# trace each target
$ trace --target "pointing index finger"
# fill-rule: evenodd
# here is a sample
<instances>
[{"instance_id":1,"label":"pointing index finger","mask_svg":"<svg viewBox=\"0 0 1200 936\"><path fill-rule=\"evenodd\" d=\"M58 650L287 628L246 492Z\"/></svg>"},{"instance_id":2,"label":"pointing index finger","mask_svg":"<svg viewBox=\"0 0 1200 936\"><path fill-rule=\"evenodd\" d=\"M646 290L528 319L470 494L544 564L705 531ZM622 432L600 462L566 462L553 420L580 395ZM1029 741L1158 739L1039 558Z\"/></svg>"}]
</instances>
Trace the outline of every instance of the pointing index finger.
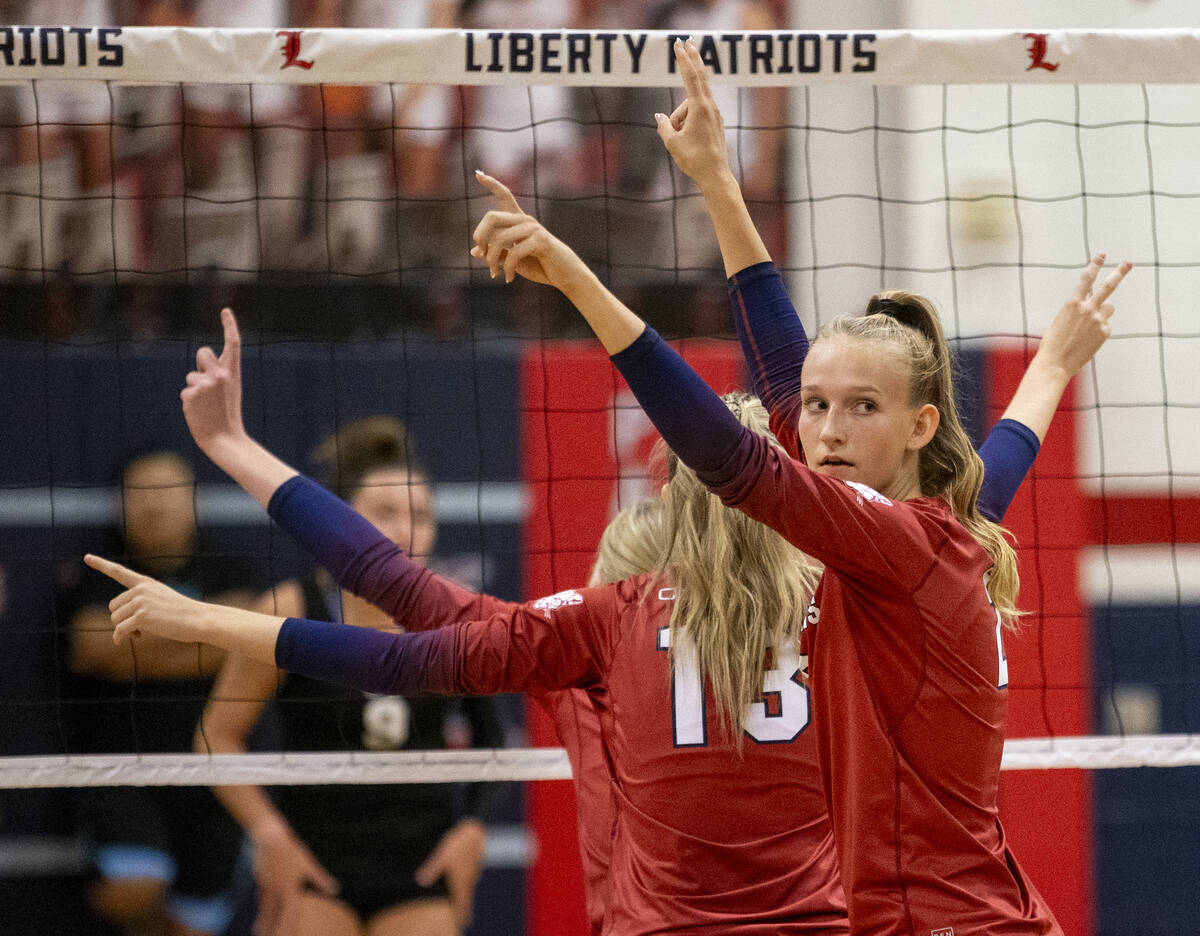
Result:
<instances>
[{"instance_id":1,"label":"pointing index finger","mask_svg":"<svg viewBox=\"0 0 1200 936\"><path fill-rule=\"evenodd\" d=\"M234 314L230 308L222 308L221 317L224 334L224 345L221 358L228 367L234 377L240 377L240 361L241 345L240 334Z\"/></svg>"},{"instance_id":2,"label":"pointing index finger","mask_svg":"<svg viewBox=\"0 0 1200 936\"><path fill-rule=\"evenodd\" d=\"M475 173L477 179L496 197L502 210L517 213L522 213L522 209L509 188L499 180L477 169Z\"/></svg>"},{"instance_id":3,"label":"pointing index finger","mask_svg":"<svg viewBox=\"0 0 1200 936\"><path fill-rule=\"evenodd\" d=\"M113 579L126 588L130 588L146 580L146 577L120 564L93 554L87 554L84 558L85 564Z\"/></svg>"}]
</instances>

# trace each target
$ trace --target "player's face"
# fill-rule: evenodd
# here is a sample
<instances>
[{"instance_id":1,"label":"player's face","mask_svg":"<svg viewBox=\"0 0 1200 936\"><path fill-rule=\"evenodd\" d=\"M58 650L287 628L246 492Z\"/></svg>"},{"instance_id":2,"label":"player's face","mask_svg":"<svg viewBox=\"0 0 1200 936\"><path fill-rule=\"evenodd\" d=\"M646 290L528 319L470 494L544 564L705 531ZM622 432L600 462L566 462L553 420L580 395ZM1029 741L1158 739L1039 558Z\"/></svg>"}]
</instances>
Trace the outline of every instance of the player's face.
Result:
<instances>
[{"instance_id":1,"label":"player's face","mask_svg":"<svg viewBox=\"0 0 1200 936\"><path fill-rule=\"evenodd\" d=\"M351 506L393 542L405 550L417 561L422 561L431 553L435 536L435 528L431 490L425 480L400 468L387 468L368 473L352 499Z\"/></svg>"},{"instance_id":2,"label":"player's face","mask_svg":"<svg viewBox=\"0 0 1200 936\"><path fill-rule=\"evenodd\" d=\"M917 433L922 408L909 405L910 367L900 352L887 345L838 336L814 342L802 370L802 408L798 426L800 441L809 466L820 473L844 480L860 482L896 500L917 496L917 453L922 444Z\"/></svg>"},{"instance_id":3,"label":"player's face","mask_svg":"<svg viewBox=\"0 0 1200 936\"><path fill-rule=\"evenodd\" d=\"M191 551L196 528L194 508L194 480L191 470L182 459L171 453L146 455L128 465L123 477L124 537L133 552L145 558L185 556Z\"/></svg>"}]
</instances>

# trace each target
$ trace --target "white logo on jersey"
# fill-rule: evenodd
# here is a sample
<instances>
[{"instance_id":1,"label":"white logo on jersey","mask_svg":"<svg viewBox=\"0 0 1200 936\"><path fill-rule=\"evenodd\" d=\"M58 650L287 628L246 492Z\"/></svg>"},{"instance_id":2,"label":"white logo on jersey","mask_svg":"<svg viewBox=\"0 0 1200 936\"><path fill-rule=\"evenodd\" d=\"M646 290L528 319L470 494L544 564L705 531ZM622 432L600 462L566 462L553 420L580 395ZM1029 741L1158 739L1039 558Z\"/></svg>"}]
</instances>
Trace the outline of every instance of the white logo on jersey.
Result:
<instances>
[{"instance_id":1,"label":"white logo on jersey","mask_svg":"<svg viewBox=\"0 0 1200 936\"><path fill-rule=\"evenodd\" d=\"M660 589L657 596L660 601L676 600L676 595L675 588L670 587Z\"/></svg>"},{"instance_id":2,"label":"white logo on jersey","mask_svg":"<svg viewBox=\"0 0 1200 936\"><path fill-rule=\"evenodd\" d=\"M815 598L810 600L806 615L801 627L802 632L810 627L815 627L819 622L820 614L820 610L816 603ZM807 654L798 654L798 668L802 679L806 686L809 676L809 658Z\"/></svg>"},{"instance_id":3,"label":"white logo on jersey","mask_svg":"<svg viewBox=\"0 0 1200 936\"><path fill-rule=\"evenodd\" d=\"M954 936L954 932L952 927L946 927L930 931L930 936Z\"/></svg>"},{"instance_id":4,"label":"white logo on jersey","mask_svg":"<svg viewBox=\"0 0 1200 936\"><path fill-rule=\"evenodd\" d=\"M550 612L565 606L583 604L583 599L579 592L572 589L541 598L532 604L535 609Z\"/></svg>"},{"instance_id":5,"label":"white logo on jersey","mask_svg":"<svg viewBox=\"0 0 1200 936\"><path fill-rule=\"evenodd\" d=\"M861 506L864 500L882 504L886 506L892 506L892 502L884 496L868 486L862 483L846 480L845 484L855 490L858 495L858 501Z\"/></svg>"}]
</instances>

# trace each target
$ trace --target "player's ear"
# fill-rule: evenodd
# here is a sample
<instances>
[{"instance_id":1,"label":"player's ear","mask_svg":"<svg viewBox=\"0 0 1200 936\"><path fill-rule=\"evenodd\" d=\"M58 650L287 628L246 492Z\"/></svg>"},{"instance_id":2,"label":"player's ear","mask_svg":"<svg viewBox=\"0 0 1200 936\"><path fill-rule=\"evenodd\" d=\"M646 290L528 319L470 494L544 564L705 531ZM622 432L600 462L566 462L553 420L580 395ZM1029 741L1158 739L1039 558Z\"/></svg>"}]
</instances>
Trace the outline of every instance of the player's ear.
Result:
<instances>
[{"instance_id":1,"label":"player's ear","mask_svg":"<svg viewBox=\"0 0 1200 936\"><path fill-rule=\"evenodd\" d=\"M911 434L906 447L912 451L918 451L927 445L933 438L940 423L940 412L934 404L926 403L917 409Z\"/></svg>"}]
</instances>

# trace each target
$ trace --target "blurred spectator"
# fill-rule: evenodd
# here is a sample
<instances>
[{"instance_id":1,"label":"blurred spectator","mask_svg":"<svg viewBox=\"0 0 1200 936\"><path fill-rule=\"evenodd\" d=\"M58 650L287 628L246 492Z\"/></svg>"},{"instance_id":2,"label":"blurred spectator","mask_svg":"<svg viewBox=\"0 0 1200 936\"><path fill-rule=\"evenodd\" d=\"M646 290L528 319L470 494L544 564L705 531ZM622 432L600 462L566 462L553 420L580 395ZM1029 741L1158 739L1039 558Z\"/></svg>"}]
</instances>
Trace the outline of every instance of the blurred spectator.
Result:
<instances>
[{"instance_id":1,"label":"blurred spectator","mask_svg":"<svg viewBox=\"0 0 1200 936\"><path fill-rule=\"evenodd\" d=\"M182 200L168 202L163 233L178 232L178 239L166 245L176 269L198 270L209 267L219 270L224 278L252 277L264 268L287 267L295 261L294 236L300 204L301 156L319 130L309 133L294 126L297 112L297 93L293 85L247 84L198 84L185 86L182 141ZM195 0L191 24L200 27L279 29L291 19L286 0Z\"/></svg>"},{"instance_id":2,"label":"blurred spectator","mask_svg":"<svg viewBox=\"0 0 1200 936\"><path fill-rule=\"evenodd\" d=\"M724 304L696 292L720 265L698 193L670 164L654 129L653 115L682 99L680 89L537 86L357 86L207 85L128 87L41 81L11 90L0 102L0 123L16 124L0 140L7 157L0 204L10 222L0 242L0 266L65 275L116 269L215 285L298 272L355 284L342 303L358 329L378 334L413 326L452 339L491 299L468 294L468 238L486 199L469 172L481 166L501 177L632 302L640 290L679 285L699 331L718 330ZM679 32L772 27L776 5L767 0L670 0L649 5L623 0L279 0L247 5L231 0L31 0L28 9L45 21L230 27L493 28L668 29ZM782 90L716 88L729 128L731 161L771 250L780 252L784 227L779 124ZM568 332L577 319L550 300L510 292L493 324L526 336ZM359 319L360 307L379 305L361 289L399 287L428 313L415 319L393 301L390 316ZM158 294L124 305L135 335L154 336L169 326ZM66 312L48 330L68 335L79 313ZM162 281L137 277L138 284L159 290Z\"/></svg>"},{"instance_id":3,"label":"blurred spectator","mask_svg":"<svg viewBox=\"0 0 1200 936\"><path fill-rule=\"evenodd\" d=\"M720 273L719 251L702 200L694 184L674 167L657 137L652 112L646 116L649 130L638 133L646 148L657 148L659 158L640 161L654 169L643 181L645 195L662 203L653 242L641 256L654 256L653 265L681 271L690 278ZM725 119L730 168L738 176L750 205L779 199L779 132L769 128L781 124L784 99L781 89L751 89L713 85L713 93ZM770 7L762 0L667 0L651 10L645 28L668 30L686 35L694 32L735 29L769 29L775 27ZM660 96L656 111L670 113L684 98L680 87Z\"/></svg>"},{"instance_id":4,"label":"blurred spectator","mask_svg":"<svg viewBox=\"0 0 1200 936\"><path fill-rule=\"evenodd\" d=\"M604 192L621 196L559 209L566 212L593 213L592 223L575 221L583 232L579 251L606 271L610 286L637 305L657 309L656 324L674 333L717 334L729 331L717 242L697 188L673 166L659 140L653 114L671 113L683 98L682 88L588 88L578 100L582 120L591 124L589 163L602 159ZM782 89L713 87L725 117L731 169L738 174L760 232L775 255L782 255L785 209L781 179L780 130L786 100ZM588 23L611 29L619 23L634 28L665 30L684 35L706 31L770 29L777 25L774 7L765 0L667 0L639 9L636 22L629 22L630 4L612 6L587 0Z\"/></svg>"},{"instance_id":5,"label":"blurred spectator","mask_svg":"<svg viewBox=\"0 0 1200 936\"><path fill-rule=\"evenodd\" d=\"M579 132L572 111L571 95L566 87L557 85L533 85L526 87L485 85L474 88L467 144L472 167L480 167L506 182L516 195L554 195L569 187L578 152ZM577 18L574 3L567 0L481 0L471 5L466 25L479 29L556 29L572 26Z\"/></svg>"},{"instance_id":6,"label":"blurred spectator","mask_svg":"<svg viewBox=\"0 0 1200 936\"><path fill-rule=\"evenodd\" d=\"M653 114L671 112L683 99L682 88L578 88L575 98L576 114L584 130L582 188L583 199L551 205L546 222L571 240L572 245L604 274L611 287L643 306L648 299L664 314L655 320L665 327L706 334L728 330L718 247L700 195L693 183L674 168L658 137ZM760 230L774 252L781 251L785 216L781 177L781 132L773 128L783 123L784 90L717 86L713 89L725 117L731 169L738 175ZM683 35L704 31L772 29L778 24L774 6L766 0L665 0L649 5L578 0L579 27L669 30ZM680 316L665 308L662 290L668 286L681 296L688 312Z\"/></svg>"},{"instance_id":7,"label":"blurred spectator","mask_svg":"<svg viewBox=\"0 0 1200 936\"><path fill-rule=\"evenodd\" d=\"M443 197L453 183L461 183L461 166L457 176L450 176L447 160L454 130L460 122L457 87L445 85L396 85L372 87L369 91L369 113L378 126L391 132L392 137L384 146L393 154L396 187L403 198ZM459 0L411 0L403 4L389 0L352 0L352 14L349 25L360 28L433 29L452 29L460 24Z\"/></svg>"},{"instance_id":8,"label":"blurred spectator","mask_svg":"<svg viewBox=\"0 0 1200 936\"><path fill-rule=\"evenodd\" d=\"M134 247L138 240L128 199L114 203L113 197L130 195L126 182L115 175L111 159L112 145L113 97L104 83L43 80L24 83L17 87L15 115L19 126L13 128L3 175L5 237L0 240L0 265L31 272L54 271L85 273L109 271L136 263ZM112 25L116 16L109 0L27 0L20 21L36 25Z\"/></svg>"},{"instance_id":9,"label":"blurred spectator","mask_svg":"<svg viewBox=\"0 0 1200 936\"><path fill-rule=\"evenodd\" d=\"M305 233L319 231L327 248L326 267L336 273L398 272L402 280L414 270L420 279L428 269L466 268L465 257L459 257L469 224L462 198L464 180L456 138L459 122L458 91L449 85L392 85L304 88L309 123L325 129L324 150L310 161L306 189L313 199L314 217L306 217ZM304 25L389 29L451 28L457 24L457 0L316 0L306 6Z\"/></svg>"},{"instance_id":10,"label":"blurred spectator","mask_svg":"<svg viewBox=\"0 0 1200 936\"><path fill-rule=\"evenodd\" d=\"M303 143L293 154L299 173L299 212L295 217L296 227L288 232L292 237L290 266L335 273L363 274L378 270L383 262L385 225L384 209L391 196L385 161L371 139L368 112L368 86L303 85L296 88L300 124L305 128ZM294 0L290 25L311 29L342 28L353 25L353 0Z\"/></svg>"},{"instance_id":11,"label":"blurred spectator","mask_svg":"<svg viewBox=\"0 0 1200 936\"><path fill-rule=\"evenodd\" d=\"M88 895L90 905L103 918L129 935L212 936L222 933L232 914L235 870L242 845L241 832L205 787L88 787L75 791L80 832L88 845L95 873ZM142 637L120 647L114 645L108 603L121 590L103 577L88 570L70 599L68 663L72 676L69 728L74 753L178 753L190 751L193 733L222 655L209 649ZM153 450L130 458L121 472L123 525L105 551L193 596L249 607L256 598L251 572L239 563L207 552L199 543L194 510L193 471L185 460L171 450Z\"/></svg>"},{"instance_id":12,"label":"blurred spectator","mask_svg":"<svg viewBox=\"0 0 1200 936\"><path fill-rule=\"evenodd\" d=\"M179 222L183 193L182 168L182 91L177 85L127 85L112 88L117 114L113 129L113 148L134 199L126 203L126 210L135 215L136 262L124 268L144 273L171 271L174 275L184 266L180 245ZM191 25L190 0L115 0L120 25L167 27L181 27Z\"/></svg>"}]
</instances>

